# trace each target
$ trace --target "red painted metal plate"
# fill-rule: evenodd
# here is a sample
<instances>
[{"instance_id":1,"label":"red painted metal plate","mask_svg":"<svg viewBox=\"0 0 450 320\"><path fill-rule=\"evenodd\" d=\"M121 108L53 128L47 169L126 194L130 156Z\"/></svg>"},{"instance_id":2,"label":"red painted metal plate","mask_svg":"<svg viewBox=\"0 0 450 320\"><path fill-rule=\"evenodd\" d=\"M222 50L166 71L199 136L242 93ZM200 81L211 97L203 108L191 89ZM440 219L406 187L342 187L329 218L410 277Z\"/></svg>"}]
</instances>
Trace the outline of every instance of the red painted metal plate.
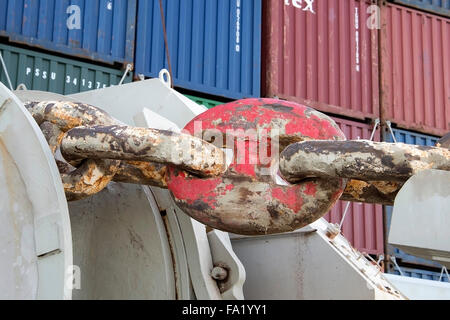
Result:
<instances>
[{"instance_id":1,"label":"red painted metal plate","mask_svg":"<svg viewBox=\"0 0 450 320\"><path fill-rule=\"evenodd\" d=\"M282 180L278 173L278 153L291 143L306 140L345 140L345 135L331 118L308 107L294 103L272 99L246 99L215 107L198 116L185 127L188 133L198 136L222 148L231 150L232 160L223 176L211 178L200 178L174 168L169 169L167 183L177 205L193 218L214 228L234 233L251 235L277 233L292 231L309 224L326 214L341 195L345 186L343 180L330 180L312 179L291 185Z\"/></svg>"}]
</instances>

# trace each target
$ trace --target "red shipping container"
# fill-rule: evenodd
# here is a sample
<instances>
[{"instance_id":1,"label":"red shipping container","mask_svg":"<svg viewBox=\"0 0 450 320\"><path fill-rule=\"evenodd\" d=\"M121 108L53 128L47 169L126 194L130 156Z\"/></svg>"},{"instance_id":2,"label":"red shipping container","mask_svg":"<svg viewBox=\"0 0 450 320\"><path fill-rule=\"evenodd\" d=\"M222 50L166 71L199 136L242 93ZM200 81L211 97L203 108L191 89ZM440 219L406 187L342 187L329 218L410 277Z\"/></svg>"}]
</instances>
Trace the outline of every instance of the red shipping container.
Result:
<instances>
[{"instance_id":1,"label":"red shipping container","mask_svg":"<svg viewBox=\"0 0 450 320\"><path fill-rule=\"evenodd\" d=\"M342 227L343 234L356 249L362 252L375 255L379 255L384 253L384 237L383 210L381 205L366 204L351 202ZM335 118L333 118L345 134L348 140L353 140L362 139L369 140L374 126L362 123ZM336 205L324 218L330 222L339 224L341 220L348 202L344 201L339 201ZM374 137L374 141L380 141L380 129L378 128Z\"/></svg>"},{"instance_id":2,"label":"red shipping container","mask_svg":"<svg viewBox=\"0 0 450 320\"><path fill-rule=\"evenodd\" d=\"M409 8L391 4L387 4L381 8L381 39L380 43L381 59L381 84L382 88L381 105L381 117L394 123L403 128L440 136L450 131L450 19L429 14Z\"/></svg>"},{"instance_id":3,"label":"red shipping container","mask_svg":"<svg viewBox=\"0 0 450 320\"><path fill-rule=\"evenodd\" d=\"M361 0L317 0L313 1L283 0L266 0L263 9L263 37L262 41L263 57L262 83L264 97L276 97L305 104L321 111L362 119L379 117L378 34L378 30L375 25L369 29L368 24L373 16L371 1Z\"/></svg>"}]
</instances>

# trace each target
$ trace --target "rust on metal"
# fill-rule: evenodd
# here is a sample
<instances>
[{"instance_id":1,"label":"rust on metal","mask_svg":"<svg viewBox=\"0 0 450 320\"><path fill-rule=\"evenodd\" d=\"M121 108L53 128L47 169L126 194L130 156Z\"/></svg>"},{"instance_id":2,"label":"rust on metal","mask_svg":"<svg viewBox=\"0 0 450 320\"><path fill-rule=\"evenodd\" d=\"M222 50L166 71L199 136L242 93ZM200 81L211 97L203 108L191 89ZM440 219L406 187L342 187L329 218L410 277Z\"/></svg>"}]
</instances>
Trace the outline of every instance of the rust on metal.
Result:
<instances>
[{"instance_id":1,"label":"rust on metal","mask_svg":"<svg viewBox=\"0 0 450 320\"><path fill-rule=\"evenodd\" d=\"M158 187L163 188L167 188L166 179L167 170L167 166L163 164L135 161L122 161L112 181L118 182L136 184L146 185Z\"/></svg>"},{"instance_id":2,"label":"rust on metal","mask_svg":"<svg viewBox=\"0 0 450 320\"><path fill-rule=\"evenodd\" d=\"M108 125L119 124L120 122L112 117L104 111L91 105L81 103L62 101L44 101L40 102L29 102L25 103L25 106L39 125L40 125L45 121L55 124L61 131L66 132L76 127L81 126Z\"/></svg>"},{"instance_id":3,"label":"rust on metal","mask_svg":"<svg viewBox=\"0 0 450 320\"><path fill-rule=\"evenodd\" d=\"M79 103L60 101L44 101L42 102L28 102L24 104L27 109L41 128L48 142L52 152L55 153L65 134L69 130L82 125L110 125L118 122L102 110L90 105ZM112 180L120 165L120 161L110 160L103 160L87 159L82 161L78 161L76 169L72 170L69 164L63 165L61 159L57 162L64 188L67 200L70 201L80 200L99 192Z\"/></svg>"},{"instance_id":4,"label":"rust on metal","mask_svg":"<svg viewBox=\"0 0 450 320\"><path fill-rule=\"evenodd\" d=\"M111 182L119 167L120 161L112 160L101 160L87 159L77 168L75 170L68 173L61 173L61 176L67 200L72 201L80 200L95 194L99 192L105 188L109 182Z\"/></svg>"},{"instance_id":5,"label":"rust on metal","mask_svg":"<svg viewBox=\"0 0 450 320\"><path fill-rule=\"evenodd\" d=\"M317 178L294 185L278 181L277 176L279 151L289 142L319 139L328 140L344 140L345 136L333 120L325 115L305 106L275 99L246 99L215 107L200 115L189 123L184 129L194 135L196 124L201 123L205 141L213 141L208 137L215 136L214 144L233 151L233 158L226 171L222 176L211 178L201 178L171 167L168 174L167 183L177 205L194 219L213 228L239 234L251 235L279 233L292 231L312 223L327 213L341 195L345 186L345 179L325 179ZM262 150L267 156L267 161L263 161L257 152ZM259 135L262 131L267 133L266 142Z\"/></svg>"},{"instance_id":6,"label":"rust on metal","mask_svg":"<svg viewBox=\"0 0 450 320\"><path fill-rule=\"evenodd\" d=\"M389 181L404 182L419 171L429 169L450 170L450 150L444 148L416 146L399 143L372 142L364 140L356 141L306 141L290 145L281 155L280 164L280 171L289 182L296 182L310 177L355 179L365 181Z\"/></svg>"},{"instance_id":7,"label":"rust on metal","mask_svg":"<svg viewBox=\"0 0 450 320\"><path fill-rule=\"evenodd\" d=\"M66 160L81 159L108 159L142 161L173 165L201 176L215 176L223 173L226 169L225 156L222 150L205 141L190 135L162 130L114 125L110 126L76 127L68 132L61 143L61 152Z\"/></svg>"},{"instance_id":8,"label":"rust on metal","mask_svg":"<svg viewBox=\"0 0 450 320\"><path fill-rule=\"evenodd\" d=\"M340 199L340 200L356 202L378 204L389 205L393 205L397 194L401 188L403 184L398 182L378 181L374 181L368 182L357 180L350 180L347 184L343 194Z\"/></svg>"},{"instance_id":9,"label":"rust on metal","mask_svg":"<svg viewBox=\"0 0 450 320\"><path fill-rule=\"evenodd\" d=\"M62 101L44 101L42 102L29 102L24 105L40 126L53 154L60 148L64 158L57 161L66 195L68 201L80 200L101 191L111 181L149 185L165 188L166 184L167 165L171 164L177 167L191 172L200 176L213 176L223 173L226 168L225 158L222 150L202 140L189 135L160 130L128 127L99 108L87 104Z\"/></svg>"},{"instance_id":10,"label":"rust on metal","mask_svg":"<svg viewBox=\"0 0 450 320\"><path fill-rule=\"evenodd\" d=\"M40 128L43 134L46 139L53 154L55 154L55 153L59 146L60 145L65 133L61 130L60 130L58 126L50 122L45 122L41 123Z\"/></svg>"}]
</instances>

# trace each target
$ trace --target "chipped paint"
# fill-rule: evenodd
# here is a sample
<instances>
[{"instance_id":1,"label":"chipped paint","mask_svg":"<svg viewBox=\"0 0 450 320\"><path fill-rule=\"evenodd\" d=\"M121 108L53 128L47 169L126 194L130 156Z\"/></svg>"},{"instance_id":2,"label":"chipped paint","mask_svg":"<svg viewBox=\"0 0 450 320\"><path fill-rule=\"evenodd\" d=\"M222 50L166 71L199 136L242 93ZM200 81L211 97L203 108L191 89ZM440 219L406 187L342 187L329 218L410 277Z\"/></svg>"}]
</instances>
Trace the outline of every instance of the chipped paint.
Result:
<instances>
[{"instance_id":1,"label":"chipped paint","mask_svg":"<svg viewBox=\"0 0 450 320\"><path fill-rule=\"evenodd\" d=\"M404 182L416 173L427 169L450 170L450 150L445 148L417 146L398 143L375 142L364 140L356 141L308 141L292 144L282 153L280 163L280 171L288 181L293 182L311 177L356 179L366 181L387 181Z\"/></svg>"},{"instance_id":2,"label":"chipped paint","mask_svg":"<svg viewBox=\"0 0 450 320\"><path fill-rule=\"evenodd\" d=\"M314 179L294 185L279 185L276 178L279 152L285 148L284 141L299 141L320 139L325 140L345 140L345 137L333 120L308 107L293 103L272 99L245 99L210 109L193 120L184 129L193 135L201 122L203 136L210 131L218 131L223 134L222 141L214 141L215 145L234 150L233 161L222 176L213 178L201 178L173 168L169 168L167 184L178 206L193 218L213 228L234 233L250 235L278 233L292 231L309 224L325 215L342 194L345 183L344 179ZM277 132L265 144L256 138L256 144L249 143L254 140L248 132ZM270 162L261 161L256 151L261 148L268 148L279 140L281 145L267 152ZM240 132L247 133L245 137L239 136ZM227 144L242 141L236 145ZM238 157L239 151L245 155Z\"/></svg>"}]
</instances>

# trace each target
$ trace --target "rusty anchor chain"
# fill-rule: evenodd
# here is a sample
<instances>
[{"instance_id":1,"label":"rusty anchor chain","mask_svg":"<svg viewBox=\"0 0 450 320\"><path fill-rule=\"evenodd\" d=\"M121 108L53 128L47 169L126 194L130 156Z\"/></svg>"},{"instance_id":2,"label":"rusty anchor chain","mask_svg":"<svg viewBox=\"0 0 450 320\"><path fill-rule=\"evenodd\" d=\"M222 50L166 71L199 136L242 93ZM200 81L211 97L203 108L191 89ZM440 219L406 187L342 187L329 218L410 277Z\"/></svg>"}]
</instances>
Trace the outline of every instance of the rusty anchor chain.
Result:
<instances>
[{"instance_id":1,"label":"rusty anchor chain","mask_svg":"<svg viewBox=\"0 0 450 320\"><path fill-rule=\"evenodd\" d=\"M280 159L280 170L285 178L292 183L309 177L338 178L352 179L348 184L341 199L360 202L377 203L392 205L396 195L403 184L411 177L421 171L427 169L450 170L450 150L446 148L418 146L399 143L374 142L363 140L356 141L308 141L292 144L282 152Z\"/></svg>"},{"instance_id":2,"label":"rusty anchor chain","mask_svg":"<svg viewBox=\"0 0 450 320\"><path fill-rule=\"evenodd\" d=\"M114 180L121 182L137 183L165 187L166 164L170 164L203 176L216 175L225 171L225 165L223 151L198 138L185 134L181 134L162 130L128 127L99 108L85 104L79 103L55 101L46 101L42 102L29 102L24 105L39 125L50 146L51 151L55 154L60 145L64 159L57 159L66 195L68 201L80 200L97 193L106 187L108 183Z\"/></svg>"},{"instance_id":3,"label":"rusty anchor chain","mask_svg":"<svg viewBox=\"0 0 450 320\"><path fill-rule=\"evenodd\" d=\"M186 133L127 126L100 109L86 104L60 101L30 102L24 104L41 128L56 159L68 201L80 200L99 192L111 181L155 186L169 189L177 205L193 218L208 226L233 233L251 235L288 232L310 224L327 213L337 200L392 204L402 185L414 174L423 169L450 170L450 157L447 137L436 147L425 147L364 141L347 141L343 133L331 118L308 107L289 102L271 99L245 99L213 108L193 119L185 128Z\"/></svg>"}]
</instances>

